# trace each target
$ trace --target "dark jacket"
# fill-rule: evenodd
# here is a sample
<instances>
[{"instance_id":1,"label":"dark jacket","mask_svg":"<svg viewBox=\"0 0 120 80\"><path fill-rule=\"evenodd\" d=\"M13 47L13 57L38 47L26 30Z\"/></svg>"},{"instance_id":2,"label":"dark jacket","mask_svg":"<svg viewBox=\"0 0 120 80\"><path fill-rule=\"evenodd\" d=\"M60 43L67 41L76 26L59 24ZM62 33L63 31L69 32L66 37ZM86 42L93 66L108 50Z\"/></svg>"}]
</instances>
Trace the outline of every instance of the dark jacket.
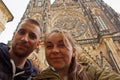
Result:
<instances>
[{"instance_id":1,"label":"dark jacket","mask_svg":"<svg viewBox=\"0 0 120 80\"><path fill-rule=\"evenodd\" d=\"M0 43L0 80L32 80L30 78L33 76L37 75L35 74L39 72L39 70L33 66L29 60L26 61L24 69L20 69L15 66L14 61L10 58L9 54L8 50L9 52L9 47L6 45L2 43Z\"/></svg>"}]
</instances>

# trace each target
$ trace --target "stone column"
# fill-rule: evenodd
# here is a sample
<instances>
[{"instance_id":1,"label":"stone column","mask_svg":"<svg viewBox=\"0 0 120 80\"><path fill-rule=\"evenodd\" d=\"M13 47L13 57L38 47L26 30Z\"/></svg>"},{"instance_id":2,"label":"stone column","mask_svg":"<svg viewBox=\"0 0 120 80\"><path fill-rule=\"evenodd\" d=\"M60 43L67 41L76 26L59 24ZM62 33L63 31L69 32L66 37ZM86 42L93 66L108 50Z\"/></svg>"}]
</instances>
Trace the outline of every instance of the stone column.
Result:
<instances>
[{"instance_id":1,"label":"stone column","mask_svg":"<svg viewBox=\"0 0 120 80\"><path fill-rule=\"evenodd\" d=\"M120 57L117 51L117 48L114 43L111 37L112 36L103 36L102 39L104 41L111 51L112 56L113 58L112 59L116 67L118 72L120 73Z\"/></svg>"}]
</instances>

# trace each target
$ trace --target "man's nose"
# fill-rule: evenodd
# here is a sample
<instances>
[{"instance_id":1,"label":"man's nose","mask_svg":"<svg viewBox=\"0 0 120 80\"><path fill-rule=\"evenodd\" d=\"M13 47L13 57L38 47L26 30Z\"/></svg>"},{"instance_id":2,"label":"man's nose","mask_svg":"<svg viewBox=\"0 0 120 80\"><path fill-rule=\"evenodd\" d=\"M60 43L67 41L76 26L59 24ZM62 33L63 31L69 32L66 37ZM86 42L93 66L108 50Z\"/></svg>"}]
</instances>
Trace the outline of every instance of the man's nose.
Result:
<instances>
[{"instance_id":1,"label":"man's nose","mask_svg":"<svg viewBox=\"0 0 120 80\"><path fill-rule=\"evenodd\" d=\"M29 39L29 38L28 34L26 34L22 36L21 40L26 41L26 43Z\"/></svg>"}]
</instances>

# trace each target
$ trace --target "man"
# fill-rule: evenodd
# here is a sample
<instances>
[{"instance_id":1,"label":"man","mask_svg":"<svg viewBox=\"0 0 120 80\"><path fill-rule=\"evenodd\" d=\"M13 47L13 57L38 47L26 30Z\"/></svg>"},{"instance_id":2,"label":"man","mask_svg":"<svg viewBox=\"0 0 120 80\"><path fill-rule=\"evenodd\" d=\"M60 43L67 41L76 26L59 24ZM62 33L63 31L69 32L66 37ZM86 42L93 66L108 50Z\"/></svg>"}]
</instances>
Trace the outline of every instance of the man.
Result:
<instances>
[{"instance_id":1,"label":"man","mask_svg":"<svg viewBox=\"0 0 120 80\"><path fill-rule=\"evenodd\" d=\"M27 58L33 51L34 50L39 47L40 43L40 41L41 29L39 24L36 20L32 19L26 19L24 20L23 20L17 29L14 33L12 40L12 44L10 49L7 45L6 45L2 43L0 43L0 80L30 80L31 77L35 75L38 71L31 63Z\"/></svg>"}]
</instances>

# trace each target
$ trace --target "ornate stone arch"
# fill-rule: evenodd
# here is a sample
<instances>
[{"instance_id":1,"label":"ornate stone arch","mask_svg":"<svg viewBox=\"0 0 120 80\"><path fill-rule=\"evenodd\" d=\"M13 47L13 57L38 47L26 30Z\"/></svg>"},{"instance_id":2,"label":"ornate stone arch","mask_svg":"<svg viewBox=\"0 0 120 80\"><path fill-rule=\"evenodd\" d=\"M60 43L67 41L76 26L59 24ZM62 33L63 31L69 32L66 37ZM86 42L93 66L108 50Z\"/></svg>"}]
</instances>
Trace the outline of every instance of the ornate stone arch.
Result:
<instances>
[{"instance_id":1,"label":"ornate stone arch","mask_svg":"<svg viewBox=\"0 0 120 80\"><path fill-rule=\"evenodd\" d=\"M75 10L60 10L52 13L56 15L52 15L51 17L52 17L51 21L52 23L51 27L60 27L66 29L70 31L74 37L76 37L80 36L84 33L85 33L88 27L87 28L87 23L85 17L79 12Z\"/></svg>"}]
</instances>

